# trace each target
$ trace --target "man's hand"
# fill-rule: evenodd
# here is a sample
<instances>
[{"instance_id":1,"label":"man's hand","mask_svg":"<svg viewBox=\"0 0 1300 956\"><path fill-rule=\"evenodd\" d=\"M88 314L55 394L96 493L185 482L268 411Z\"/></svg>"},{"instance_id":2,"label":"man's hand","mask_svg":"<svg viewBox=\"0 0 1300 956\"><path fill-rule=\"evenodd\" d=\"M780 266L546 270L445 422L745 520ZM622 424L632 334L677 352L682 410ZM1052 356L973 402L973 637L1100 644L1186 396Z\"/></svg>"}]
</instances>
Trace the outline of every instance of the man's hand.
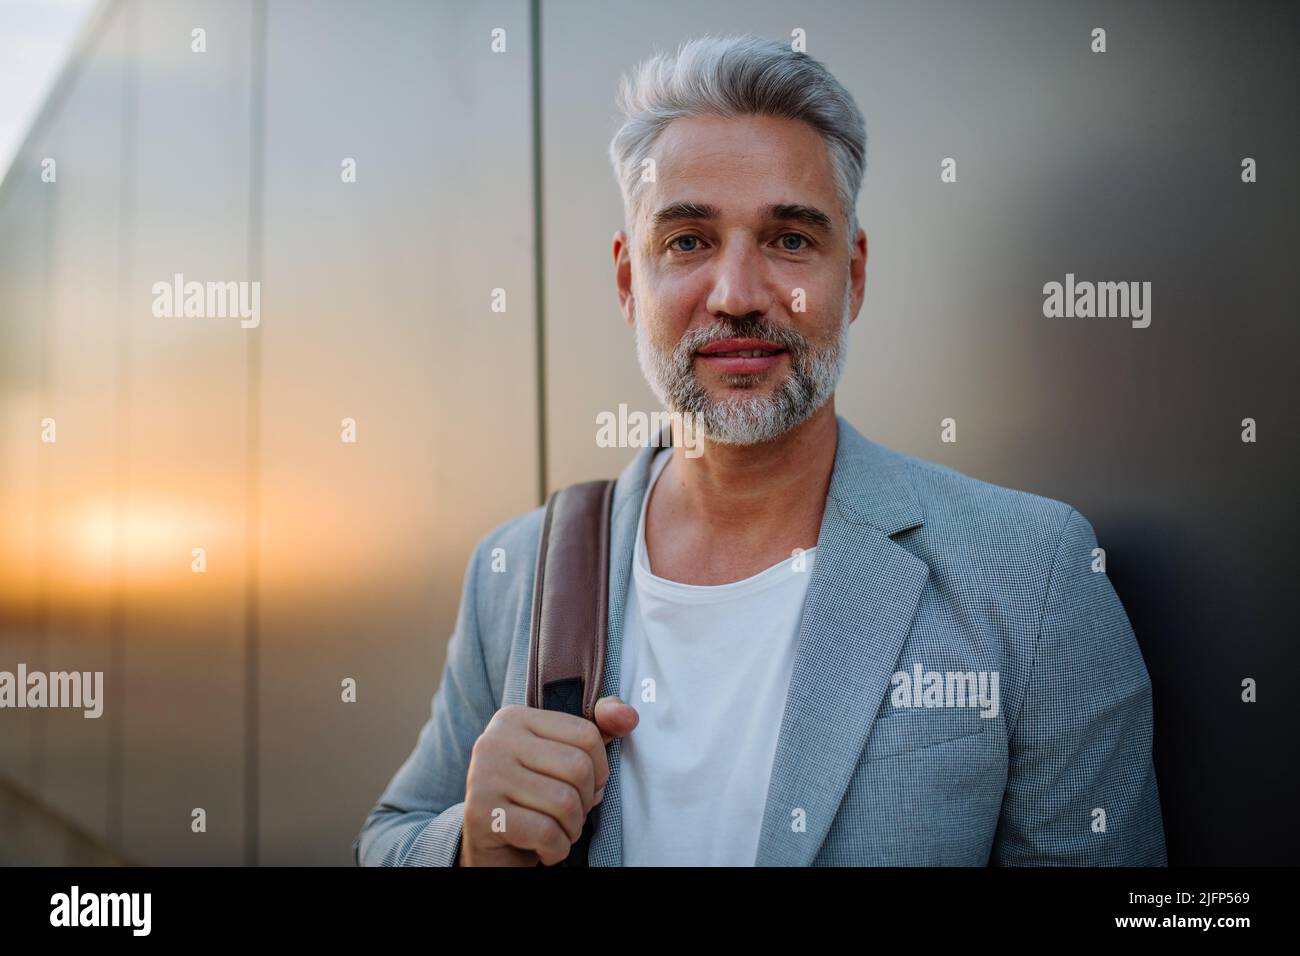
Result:
<instances>
[{"instance_id":1,"label":"man's hand","mask_svg":"<svg viewBox=\"0 0 1300 956\"><path fill-rule=\"evenodd\" d=\"M459 866L536 866L539 861L549 866L566 860L572 844L580 838L584 822L593 807L601 801L609 773L605 744L632 731L639 719L636 710L612 695L597 701L594 724L582 717L511 704L498 710L473 746L467 777Z\"/></svg>"}]
</instances>

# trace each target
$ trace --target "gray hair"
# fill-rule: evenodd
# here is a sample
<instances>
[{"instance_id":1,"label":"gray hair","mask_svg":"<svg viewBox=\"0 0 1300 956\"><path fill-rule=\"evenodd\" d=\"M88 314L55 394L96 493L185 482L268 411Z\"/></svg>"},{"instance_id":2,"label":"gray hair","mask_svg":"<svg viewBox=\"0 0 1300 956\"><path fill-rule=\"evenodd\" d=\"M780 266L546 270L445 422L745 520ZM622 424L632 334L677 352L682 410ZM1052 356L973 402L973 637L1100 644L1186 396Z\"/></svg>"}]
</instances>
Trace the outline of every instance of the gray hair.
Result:
<instances>
[{"instance_id":1,"label":"gray hair","mask_svg":"<svg viewBox=\"0 0 1300 956\"><path fill-rule=\"evenodd\" d=\"M637 200L642 166L659 134L675 119L693 115L737 116L759 114L803 120L815 128L826 142L835 176L838 197L849 228L850 247L858 227L856 203L866 164L866 132L863 118L851 95L822 63L780 41L748 35L723 37L707 35L684 42L674 56L660 52L639 64L621 79L617 102L625 119L611 141L609 153L629 221Z\"/></svg>"}]
</instances>

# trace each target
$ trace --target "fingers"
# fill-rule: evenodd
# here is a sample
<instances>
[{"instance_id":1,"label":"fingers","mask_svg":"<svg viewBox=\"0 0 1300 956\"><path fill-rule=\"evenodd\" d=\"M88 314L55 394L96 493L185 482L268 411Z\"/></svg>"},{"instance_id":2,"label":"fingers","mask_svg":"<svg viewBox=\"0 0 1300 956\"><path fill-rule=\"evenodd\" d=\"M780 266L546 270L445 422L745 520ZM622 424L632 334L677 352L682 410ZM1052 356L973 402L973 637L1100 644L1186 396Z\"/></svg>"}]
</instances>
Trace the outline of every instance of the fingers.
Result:
<instances>
[{"instance_id":1,"label":"fingers","mask_svg":"<svg viewBox=\"0 0 1300 956\"><path fill-rule=\"evenodd\" d=\"M531 708L523 708L524 712L521 717L527 727L535 736L578 748L587 754L594 769L596 789L604 786L609 774L608 762L601 734L595 724L583 718L568 714Z\"/></svg>"},{"instance_id":2,"label":"fingers","mask_svg":"<svg viewBox=\"0 0 1300 956\"><path fill-rule=\"evenodd\" d=\"M529 771L549 777L573 787L581 798L581 811L584 816L589 813L593 805L595 792L604 784L605 780L599 780L589 752L570 745L535 736L531 745L524 748L519 755L519 763Z\"/></svg>"},{"instance_id":3,"label":"fingers","mask_svg":"<svg viewBox=\"0 0 1300 956\"><path fill-rule=\"evenodd\" d=\"M568 782L519 766L514 769L505 785L505 794L508 800L519 806L548 816L561 826L571 844L580 838L587 813L578 789ZM507 810L507 832L509 832L509 811ZM518 845L511 840L512 845Z\"/></svg>"},{"instance_id":4,"label":"fingers","mask_svg":"<svg viewBox=\"0 0 1300 956\"><path fill-rule=\"evenodd\" d=\"M565 827L549 814L507 801L504 807L504 831L492 835L509 847L536 853L541 862L547 865L553 865L566 859L574 842ZM492 823L491 818L484 821L472 821L476 832L490 832Z\"/></svg>"}]
</instances>

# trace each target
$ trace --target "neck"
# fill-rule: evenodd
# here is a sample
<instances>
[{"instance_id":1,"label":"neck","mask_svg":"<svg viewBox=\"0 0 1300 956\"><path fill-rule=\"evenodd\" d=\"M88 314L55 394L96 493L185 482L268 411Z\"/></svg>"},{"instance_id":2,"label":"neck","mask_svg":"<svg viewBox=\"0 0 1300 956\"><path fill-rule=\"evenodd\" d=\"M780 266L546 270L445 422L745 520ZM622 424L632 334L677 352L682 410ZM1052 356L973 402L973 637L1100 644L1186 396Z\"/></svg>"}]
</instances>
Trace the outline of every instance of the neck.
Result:
<instances>
[{"instance_id":1,"label":"neck","mask_svg":"<svg viewBox=\"0 0 1300 956\"><path fill-rule=\"evenodd\" d=\"M819 526L833 468L837 444L837 427L833 396L811 418L775 440L755 445L720 445L706 441L702 456L687 459L685 447L674 446L668 474L662 475L659 485L667 478L676 511L700 529L722 535L738 531L748 538L767 528L797 523Z\"/></svg>"}]
</instances>

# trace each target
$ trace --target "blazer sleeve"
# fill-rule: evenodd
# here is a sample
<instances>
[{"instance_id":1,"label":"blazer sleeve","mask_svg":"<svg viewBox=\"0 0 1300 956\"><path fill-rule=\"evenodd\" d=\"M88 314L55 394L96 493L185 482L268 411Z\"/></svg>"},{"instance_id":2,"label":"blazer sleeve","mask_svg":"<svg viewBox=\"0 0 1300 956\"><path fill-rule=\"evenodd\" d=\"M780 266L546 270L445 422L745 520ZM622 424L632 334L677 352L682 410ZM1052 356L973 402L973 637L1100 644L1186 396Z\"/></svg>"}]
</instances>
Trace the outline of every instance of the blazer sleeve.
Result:
<instances>
[{"instance_id":1,"label":"blazer sleeve","mask_svg":"<svg viewBox=\"0 0 1300 956\"><path fill-rule=\"evenodd\" d=\"M1152 756L1152 695L1150 678L1125 611L1105 572L1092 570L1096 537L1090 522L1071 508L1053 560L1034 658L1020 711L1010 732L1008 777L991 863L1001 865L1165 866L1167 859L1160 804Z\"/></svg>"},{"instance_id":2,"label":"blazer sleeve","mask_svg":"<svg viewBox=\"0 0 1300 956\"><path fill-rule=\"evenodd\" d=\"M455 630L449 642L440 686L431 700L431 715L420 731L415 748L397 772L369 814L353 846L355 863L365 866L455 866L461 842L466 778L473 745L496 710L479 631L476 583L484 542L479 542L466 570Z\"/></svg>"}]
</instances>

